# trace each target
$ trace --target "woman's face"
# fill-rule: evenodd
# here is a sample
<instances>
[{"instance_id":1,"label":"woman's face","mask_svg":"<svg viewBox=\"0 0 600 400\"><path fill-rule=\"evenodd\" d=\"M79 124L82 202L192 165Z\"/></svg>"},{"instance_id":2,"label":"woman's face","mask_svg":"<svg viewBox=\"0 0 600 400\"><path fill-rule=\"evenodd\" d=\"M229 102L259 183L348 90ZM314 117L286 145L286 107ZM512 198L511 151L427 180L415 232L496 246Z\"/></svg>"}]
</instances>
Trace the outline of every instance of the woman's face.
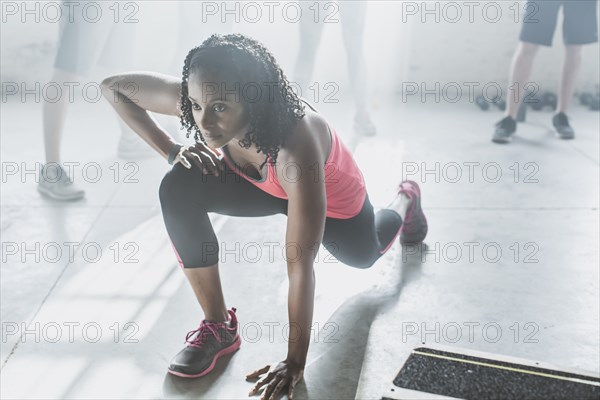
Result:
<instances>
[{"instance_id":1,"label":"woman's face","mask_svg":"<svg viewBox=\"0 0 600 400\"><path fill-rule=\"evenodd\" d=\"M193 117L203 137L211 148L219 148L224 146L233 139L242 140L247 131L249 119L247 110L240 96L239 84L221 79L217 74L208 74L201 71L190 75L188 85L188 96L191 103Z\"/></svg>"}]
</instances>

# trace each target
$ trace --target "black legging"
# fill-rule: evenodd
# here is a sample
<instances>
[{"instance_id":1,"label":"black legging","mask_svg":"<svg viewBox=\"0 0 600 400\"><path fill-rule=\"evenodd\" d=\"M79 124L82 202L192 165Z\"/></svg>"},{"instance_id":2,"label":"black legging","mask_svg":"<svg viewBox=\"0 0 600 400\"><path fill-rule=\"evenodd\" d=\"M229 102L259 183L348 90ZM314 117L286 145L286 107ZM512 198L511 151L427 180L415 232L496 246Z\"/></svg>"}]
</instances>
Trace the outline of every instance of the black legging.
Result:
<instances>
[{"instance_id":1,"label":"black legging","mask_svg":"<svg viewBox=\"0 0 600 400\"><path fill-rule=\"evenodd\" d=\"M159 192L164 221L172 243L184 268L207 267L218 263L218 242L207 213L210 212L233 216L254 217L278 214L287 214L288 200L277 198L261 190L236 173L225 162L219 176L204 174L196 165L189 169L178 163L163 178ZM374 214L372 206L367 195L360 213L349 219L326 218L324 233L322 244L338 260L350 266L358 268L369 268L383 255L397 234L402 223L400 215L393 210L383 209Z\"/></svg>"}]
</instances>

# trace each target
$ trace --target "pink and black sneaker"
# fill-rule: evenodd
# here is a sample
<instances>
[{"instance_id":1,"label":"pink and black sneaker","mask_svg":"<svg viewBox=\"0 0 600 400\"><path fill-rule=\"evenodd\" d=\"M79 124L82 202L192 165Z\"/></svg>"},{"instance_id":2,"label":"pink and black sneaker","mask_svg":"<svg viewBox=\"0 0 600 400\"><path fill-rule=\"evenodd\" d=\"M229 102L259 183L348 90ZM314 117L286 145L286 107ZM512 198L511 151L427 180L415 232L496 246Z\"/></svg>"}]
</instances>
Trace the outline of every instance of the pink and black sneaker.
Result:
<instances>
[{"instance_id":1,"label":"pink and black sneaker","mask_svg":"<svg viewBox=\"0 0 600 400\"><path fill-rule=\"evenodd\" d=\"M426 218L421 207L421 193L418 185L415 181L406 180L399 184L398 193L403 193L410 198L412 202L407 211L402 225L400 231L400 242L403 244L417 244L422 242L426 237L428 230L428 226Z\"/></svg>"},{"instance_id":2,"label":"pink and black sneaker","mask_svg":"<svg viewBox=\"0 0 600 400\"><path fill-rule=\"evenodd\" d=\"M198 328L188 333L186 337L187 346L176 355L171 362L168 368L168 372L181 377L190 378L194 378L203 376L209 373L214 367L219 357L233 352L239 349L241 344L241 340L238 334L238 321L235 313L237 308L228 309L229 319L227 322L214 322L203 320Z\"/></svg>"}]
</instances>

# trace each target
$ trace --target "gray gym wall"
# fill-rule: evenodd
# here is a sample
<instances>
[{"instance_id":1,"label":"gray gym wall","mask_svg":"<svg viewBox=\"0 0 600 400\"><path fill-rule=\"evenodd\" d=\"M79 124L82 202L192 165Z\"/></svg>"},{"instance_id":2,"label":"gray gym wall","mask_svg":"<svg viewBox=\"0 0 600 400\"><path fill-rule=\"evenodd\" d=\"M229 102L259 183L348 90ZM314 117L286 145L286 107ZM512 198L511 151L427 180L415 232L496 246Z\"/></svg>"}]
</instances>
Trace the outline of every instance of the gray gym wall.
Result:
<instances>
[{"instance_id":1,"label":"gray gym wall","mask_svg":"<svg viewBox=\"0 0 600 400\"><path fill-rule=\"evenodd\" d=\"M437 81L441 86L454 82L466 89L463 82L496 82L505 88L510 63L518 38L522 16L518 16L519 22L515 22L515 9L523 7L524 1L503 0L474 2L472 21L468 15L469 9L463 1L451 2L368 1L364 41L371 99L376 103L378 95L387 95L401 90L403 82L414 82L432 89ZM30 16L24 24L13 17L2 23L1 76L2 82L44 82L50 79L58 37L58 24L42 20L35 22ZM178 14L177 2L140 1L139 6L135 52L135 69L154 70L170 73L169 66L176 50ZM276 56L291 80L298 46L298 25L284 20L281 13L275 12L275 23L268 23L266 15L257 23L242 20L233 26L234 31L249 34L262 41ZM315 67L314 82L338 82L341 87L347 87L346 63L340 23L330 23L325 26ZM536 61L531 79L543 89L556 90L563 53L561 19L560 14L552 48L542 48ZM599 46L595 44L584 47L582 68L577 88L593 89L599 82ZM87 81L101 79L103 71L96 70L86 77ZM493 22L497 5L503 11L497 22ZM462 15L456 18L456 4Z\"/></svg>"}]
</instances>

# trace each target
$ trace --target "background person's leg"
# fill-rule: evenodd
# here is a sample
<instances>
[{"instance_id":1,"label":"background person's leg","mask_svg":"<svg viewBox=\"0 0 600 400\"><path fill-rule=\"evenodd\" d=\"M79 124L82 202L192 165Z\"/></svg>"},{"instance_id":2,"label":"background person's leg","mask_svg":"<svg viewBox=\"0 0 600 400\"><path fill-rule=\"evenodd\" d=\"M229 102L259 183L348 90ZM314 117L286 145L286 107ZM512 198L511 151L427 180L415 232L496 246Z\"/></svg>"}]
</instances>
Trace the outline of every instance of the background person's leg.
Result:
<instances>
[{"instance_id":1,"label":"background person's leg","mask_svg":"<svg viewBox=\"0 0 600 400\"><path fill-rule=\"evenodd\" d=\"M507 143L512 139L512 135L516 132L517 124L516 118L519 107L525 96L527 91L539 92L540 88L533 82L529 82L532 67L540 45L551 46L556 25L557 17L561 1L550 1L528 0L524 9L525 11L522 16L523 22L518 45L511 62L506 98L506 108L504 118L497 123L492 137L493 142L502 144Z\"/></svg>"},{"instance_id":2,"label":"background person's leg","mask_svg":"<svg viewBox=\"0 0 600 400\"><path fill-rule=\"evenodd\" d=\"M596 19L597 7L597 1L565 1L563 7L564 14L563 25L563 38L565 45L565 51L558 97L557 112L553 117L552 123L560 139L573 139L575 136L575 131L571 126L566 113L571 103L575 90L575 85L581 65L582 51L582 45L597 42L597 23Z\"/></svg>"},{"instance_id":3,"label":"background person's leg","mask_svg":"<svg viewBox=\"0 0 600 400\"><path fill-rule=\"evenodd\" d=\"M102 19L95 23L84 21L80 15L70 23L66 17L60 20L58 48L54 63L55 70L51 79L55 83L63 87L65 82L79 81L86 76L99 59L102 49L100 45L105 41L109 34L110 26ZM61 139L68 107L67 96L63 96L55 103L44 102L43 111L43 127L47 162L61 162Z\"/></svg>"},{"instance_id":4,"label":"background person's leg","mask_svg":"<svg viewBox=\"0 0 600 400\"><path fill-rule=\"evenodd\" d=\"M514 54L511 64L509 76L509 82L506 96L507 108L504 116L515 117L520 103L524 96L525 92L525 86L528 82L534 61L540 46L551 46L553 37L556 27L559 9L561 5L561 1L550 1L528 0L523 10L522 18L523 22L519 38L520 41Z\"/></svg>"},{"instance_id":5,"label":"background person's leg","mask_svg":"<svg viewBox=\"0 0 600 400\"><path fill-rule=\"evenodd\" d=\"M510 141L517 128L517 123L516 118L520 104L524 97L526 89L530 89L535 90L535 84L532 89L529 79L534 61L540 45L526 42L519 42L512 60L509 76L509 82L506 95L506 108L504 118L496 123L492 139L494 143L504 144Z\"/></svg>"},{"instance_id":6,"label":"background person's leg","mask_svg":"<svg viewBox=\"0 0 600 400\"><path fill-rule=\"evenodd\" d=\"M228 15L224 22L221 21L221 13L218 11L221 3L214 3L216 2L182 0L177 2L177 8L178 20L176 25L177 35L177 40L174 45L176 49L167 71L165 72L176 77L181 78L185 59L189 51L194 47L198 46L212 34L227 34L232 33L234 20L234 15ZM186 143L190 141L185 136L185 132L181 128L179 118L153 113L153 117L164 127L175 140L181 143ZM124 134L122 138L128 138Z\"/></svg>"},{"instance_id":7,"label":"background person's leg","mask_svg":"<svg viewBox=\"0 0 600 400\"><path fill-rule=\"evenodd\" d=\"M571 103L575 91L575 87L579 70L581 66L582 52L582 45L566 45L565 50L559 89L557 113L563 112L566 113Z\"/></svg>"},{"instance_id":8,"label":"background person's leg","mask_svg":"<svg viewBox=\"0 0 600 400\"><path fill-rule=\"evenodd\" d=\"M524 96L525 87L529 82L529 80L534 61L539 49L539 45L525 42L520 42L513 57L510 69L509 82L506 101L507 105L505 116L509 116L515 119L520 103Z\"/></svg>"},{"instance_id":9,"label":"background person's leg","mask_svg":"<svg viewBox=\"0 0 600 400\"><path fill-rule=\"evenodd\" d=\"M45 152L45 159L46 163L61 163L61 141L67 113L69 97L64 95L58 98L58 101L54 102L43 101L43 132ZM51 81L62 88L66 87L64 82L71 82L78 81L82 78L75 73L59 69L55 69L51 79Z\"/></svg>"},{"instance_id":10,"label":"background person's leg","mask_svg":"<svg viewBox=\"0 0 600 400\"><path fill-rule=\"evenodd\" d=\"M181 76L184 62L186 56L191 49L198 46L212 34L228 34L232 32L234 17L233 15L227 15L224 23L221 19L221 12L214 12L219 9L221 3L217 3L204 1L195 1L183 0L178 2L178 37L176 45L177 47L171 68L172 72L175 76Z\"/></svg>"},{"instance_id":11,"label":"background person's leg","mask_svg":"<svg viewBox=\"0 0 600 400\"><path fill-rule=\"evenodd\" d=\"M102 56L107 40L111 33L111 29L114 24L111 13L106 9L107 5L103 5L102 17L97 20L85 20L80 13L75 13L72 21L65 17L60 19L58 48L54 63L55 70L52 80L62 86L67 81L79 81L89 73L98 63ZM53 105L44 103L44 138L54 143L46 143L47 161L61 162L60 150L62 133L67 112L67 104L64 98ZM47 115L50 113L56 113L56 115Z\"/></svg>"},{"instance_id":12,"label":"background person's leg","mask_svg":"<svg viewBox=\"0 0 600 400\"><path fill-rule=\"evenodd\" d=\"M317 50L322 36L323 26L322 18L324 18L321 11L318 15L319 20L315 22L315 12L308 7L321 7L322 3L303 2L299 2L302 9L302 17L299 23L300 44L294 71L294 81L299 87L301 91L301 96L313 102L311 92L309 88L314 70Z\"/></svg>"},{"instance_id":13,"label":"background person's leg","mask_svg":"<svg viewBox=\"0 0 600 400\"><path fill-rule=\"evenodd\" d=\"M103 17L98 20L85 20L81 14L76 13L73 20L69 18L61 18L59 28L59 39L58 48L54 63L55 70L52 77L53 83L63 88L66 82L79 82L97 63L101 53L102 45L110 34L111 20L110 14L102 13ZM43 132L46 162L42 167L38 188L39 192L54 199L67 201L82 199L86 193L74 184L64 168L58 166L62 161L61 146L68 106L68 96L64 95L56 102L52 103L44 99L43 110Z\"/></svg>"},{"instance_id":14,"label":"background person's leg","mask_svg":"<svg viewBox=\"0 0 600 400\"><path fill-rule=\"evenodd\" d=\"M366 14L367 3L364 1L338 1L342 24L343 39L346 52L350 84L352 88L353 96L356 109L354 120L354 128L357 133L362 135L371 136L375 134L376 130L371 121L367 105L367 85L366 64L363 51L363 37Z\"/></svg>"},{"instance_id":15,"label":"background person's leg","mask_svg":"<svg viewBox=\"0 0 600 400\"><path fill-rule=\"evenodd\" d=\"M38 192L55 200L66 201L72 201L81 199L85 196L85 192L72 182L72 177L68 177L68 173L61 163L61 144L69 101L69 97L63 93L56 102L50 102L44 97L42 112L45 155L46 162L42 166L40 172L40 177L37 188ZM52 79L53 84L61 88L66 88L65 82L76 82L80 80L80 76L72 72L65 71L60 69L55 69Z\"/></svg>"},{"instance_id":16,"label":"background person's leg","mask_svg":"<svg viewBox=\"0 0 600 400\"><path fill-rule=\"evenodd\" d=\"M123 16L117 23L112 22L108 28L109 33L99 45L102 50L97 64L102 67L102 76L107 76L133 69L135 53L134 51L137 23L131 22ZM116 116L121 135L117 149L117 155L127 160L137 160L152 157L158 157L157 152L148 145L130 128L126 125L122 119ZM104 11L110 15L110 10L106 7L110 4L106 3Z\"/></svg>"},{"instance_id":17,"label":"background person's leg","mask_svg":"<svg viewBox=\"0 0 600 400\"><path fill-rule=\"evenodd\" d=\"M565 51L559 92L557 112L567 112L572 100L574 94L577 77L581 66L582 56L582 45L594 43L598 41L597 11L598 1L592 0L585 1L568 1L564 2L563 9L564 16L563 23L563 40L565 44Z\"/></svg>"}]
</instances>

